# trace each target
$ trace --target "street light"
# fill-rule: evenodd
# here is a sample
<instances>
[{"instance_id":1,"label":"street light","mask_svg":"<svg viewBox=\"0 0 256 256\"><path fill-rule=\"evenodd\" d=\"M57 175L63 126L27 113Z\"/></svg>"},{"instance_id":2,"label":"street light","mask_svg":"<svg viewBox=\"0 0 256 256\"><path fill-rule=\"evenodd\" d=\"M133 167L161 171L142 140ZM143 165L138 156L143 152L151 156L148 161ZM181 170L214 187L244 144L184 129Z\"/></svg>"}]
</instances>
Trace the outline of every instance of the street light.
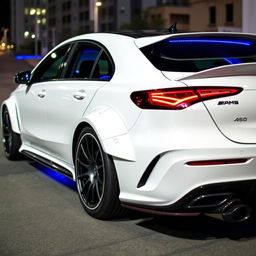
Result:
<instances>
[{"instance_id":1,"label":"street light","mask_svg":"<svg viewBox=\"0 0 256 256\"><path fill-rule=\"evenodd\" d=\"M41 14L41 10L40 8L34 9L36 8L32 8L31 10L30 8L30 14L31 16L35 16L34 23L35 28L34 29L34 34L31 35L31 38L34 39L35 39L35 53L33 54L38 55L38 44L40 36L40 26L41 20L39 19Z\"/></svg>"},{"instance_id":2,"label":"street light","mask_svg":"<svg viewBox=\"0 0 256 256\"><path fill-rule=\"evenodd\" d=\"M95 5L98 7L102 6L102 2L98 1L96 1Z\"/></svg>"},{"instance_id":3,"label":"street light","mask_svg":"<svg viewBox=\"0 0 256 256\"><path fill-rule=\"evenodd\" d=\"M98 8L102 6L102 2L95 0L94 9L94 32L98 32L99 30L99 16L98 12L99 14L99 10Z\"/></svg>"},{"instance_id":4,"label":"street light","mask_svg":"<svg viewBox=\"0 0 256 256\"><path fill-rule=\"evenodd\" d=\"M36 9L32 8L31 10L30 8L30 15L32 15L32 16L36 14Z\"/></svg>"},{"instance_id":5,"label":"street light","mask_svg":"<svg viewBox=\"0 0 256 256\"><path fill-rule=\"evenodd\" d=\"M24 37L27 38L29 37L29 31L25 31L24 33Z\"/></svg>"}]
</instances>

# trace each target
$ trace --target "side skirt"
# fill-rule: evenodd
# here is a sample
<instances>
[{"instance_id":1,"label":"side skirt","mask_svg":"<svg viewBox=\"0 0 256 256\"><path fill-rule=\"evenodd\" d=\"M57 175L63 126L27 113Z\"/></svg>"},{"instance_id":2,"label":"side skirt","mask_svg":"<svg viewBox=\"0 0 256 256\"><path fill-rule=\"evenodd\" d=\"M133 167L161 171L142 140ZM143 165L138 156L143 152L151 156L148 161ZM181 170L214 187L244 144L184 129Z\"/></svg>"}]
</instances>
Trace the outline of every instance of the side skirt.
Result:
<instances>
[{"instance_id":1,"label":"side skirt","mask_svg":"<svg viewBox=\"0 0 256 256\"><path fill-rule=\"evenodd\" d=\"M54 162L36 154L26 150L22 150L21 153L33 160L41 164L58 172L64 175L69 178L73 179L72 173L67 169L63 167L58 164L54 163Z\"/></svg>"}]
</instances>

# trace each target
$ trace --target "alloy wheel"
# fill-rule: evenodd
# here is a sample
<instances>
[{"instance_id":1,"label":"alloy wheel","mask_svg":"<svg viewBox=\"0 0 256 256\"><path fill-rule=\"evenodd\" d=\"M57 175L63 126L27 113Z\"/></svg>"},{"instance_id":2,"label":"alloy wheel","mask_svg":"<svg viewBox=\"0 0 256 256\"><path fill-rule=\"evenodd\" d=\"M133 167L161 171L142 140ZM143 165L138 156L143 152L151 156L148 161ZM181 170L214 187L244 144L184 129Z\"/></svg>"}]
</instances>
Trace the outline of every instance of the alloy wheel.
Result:
<instances>
[{"instance_id":1,"label":"alloy wheel","mask_svg":"<svg viewBox=\"0 0 256 256\"><path fill-rule=\"evenodd\" d=\"M12 129L9 115L7 110L5 110L3 114L3 140L4 148L6 153L9 154L12 146Z\"/></svg>"},{"instance_id":2,"label":"alloy wheel","mask_svg":"<svg viewBox=\"0 0 256 256\"><path fill-rule=\"evenodd\" d=\"M102 150L97 140L94 135L90 133L85 133L82 137L79 142L77 149L76 159L77 181L77 185L78 191L82 200L84 204L88 209L93 210L97 208L101 202L104 193L105 175L105 170L103 154Z\"/></svg>"}]
</instances>

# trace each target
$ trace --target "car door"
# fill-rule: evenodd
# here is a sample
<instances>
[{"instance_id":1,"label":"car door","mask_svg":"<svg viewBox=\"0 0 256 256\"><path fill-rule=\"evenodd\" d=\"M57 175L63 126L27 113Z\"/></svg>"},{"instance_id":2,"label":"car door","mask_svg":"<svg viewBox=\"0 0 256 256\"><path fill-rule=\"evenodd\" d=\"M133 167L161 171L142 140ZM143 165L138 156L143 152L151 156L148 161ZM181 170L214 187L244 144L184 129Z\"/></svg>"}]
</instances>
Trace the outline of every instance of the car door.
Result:
<instances>
[{"instance_id":1,"label":"car door","mask_svg":"<svg viewBox=\"0 0 256 256\"><path fill-rule=\"evenodd\" d=\"M74 129L93 98L97 91L108 83L113 73L113 66L106 52L99 46L93 43L78 42L69 59L64 73L62 79L49 84L46 89L45 87L47 96L45 99L46 103L47 127L47 139L46 148L49 153L60 160L72 165L72 142Z\"/></svg>"},{"instance_id":2,"label":"car door","mask_svg":"<svg viewBox=\"0 0 256 256\"><path fill-rule=\"evenodd\" d=\"M70 46L68 45L53 52L32 72L31 81L29 85L22 85L18 93L17 101L19 113L21 130L22 139L23 143L36 149L44 151L45 147L45 141L47 141L48 133L47 135L46 118L46 88L48 84L57 79L65 56Z\"/></svg>"}]
</instances>

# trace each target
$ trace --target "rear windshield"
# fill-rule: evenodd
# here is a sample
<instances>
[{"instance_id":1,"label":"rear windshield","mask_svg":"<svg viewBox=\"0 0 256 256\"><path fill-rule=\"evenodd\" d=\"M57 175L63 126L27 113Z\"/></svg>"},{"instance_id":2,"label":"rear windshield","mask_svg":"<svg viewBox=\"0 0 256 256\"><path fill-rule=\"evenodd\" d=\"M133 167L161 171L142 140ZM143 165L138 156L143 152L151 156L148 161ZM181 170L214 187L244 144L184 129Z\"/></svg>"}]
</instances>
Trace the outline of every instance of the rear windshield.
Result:
<instances>
[{"instance_id":1,"label":"rear windshield","mask_svg":"<svg viewBox=\"0 0 256 256\"><path fill-rule=\"evenodd\" d=\"M195 72L224 65L229 65L241 63L256 62L256 37L247 35L237 35L232 34L228 35L206 35L194 36L190 35L177 36L169 38L142 48L140 49L144 54L157 69L165 71Z\"/></svg>"}]
</instances>

